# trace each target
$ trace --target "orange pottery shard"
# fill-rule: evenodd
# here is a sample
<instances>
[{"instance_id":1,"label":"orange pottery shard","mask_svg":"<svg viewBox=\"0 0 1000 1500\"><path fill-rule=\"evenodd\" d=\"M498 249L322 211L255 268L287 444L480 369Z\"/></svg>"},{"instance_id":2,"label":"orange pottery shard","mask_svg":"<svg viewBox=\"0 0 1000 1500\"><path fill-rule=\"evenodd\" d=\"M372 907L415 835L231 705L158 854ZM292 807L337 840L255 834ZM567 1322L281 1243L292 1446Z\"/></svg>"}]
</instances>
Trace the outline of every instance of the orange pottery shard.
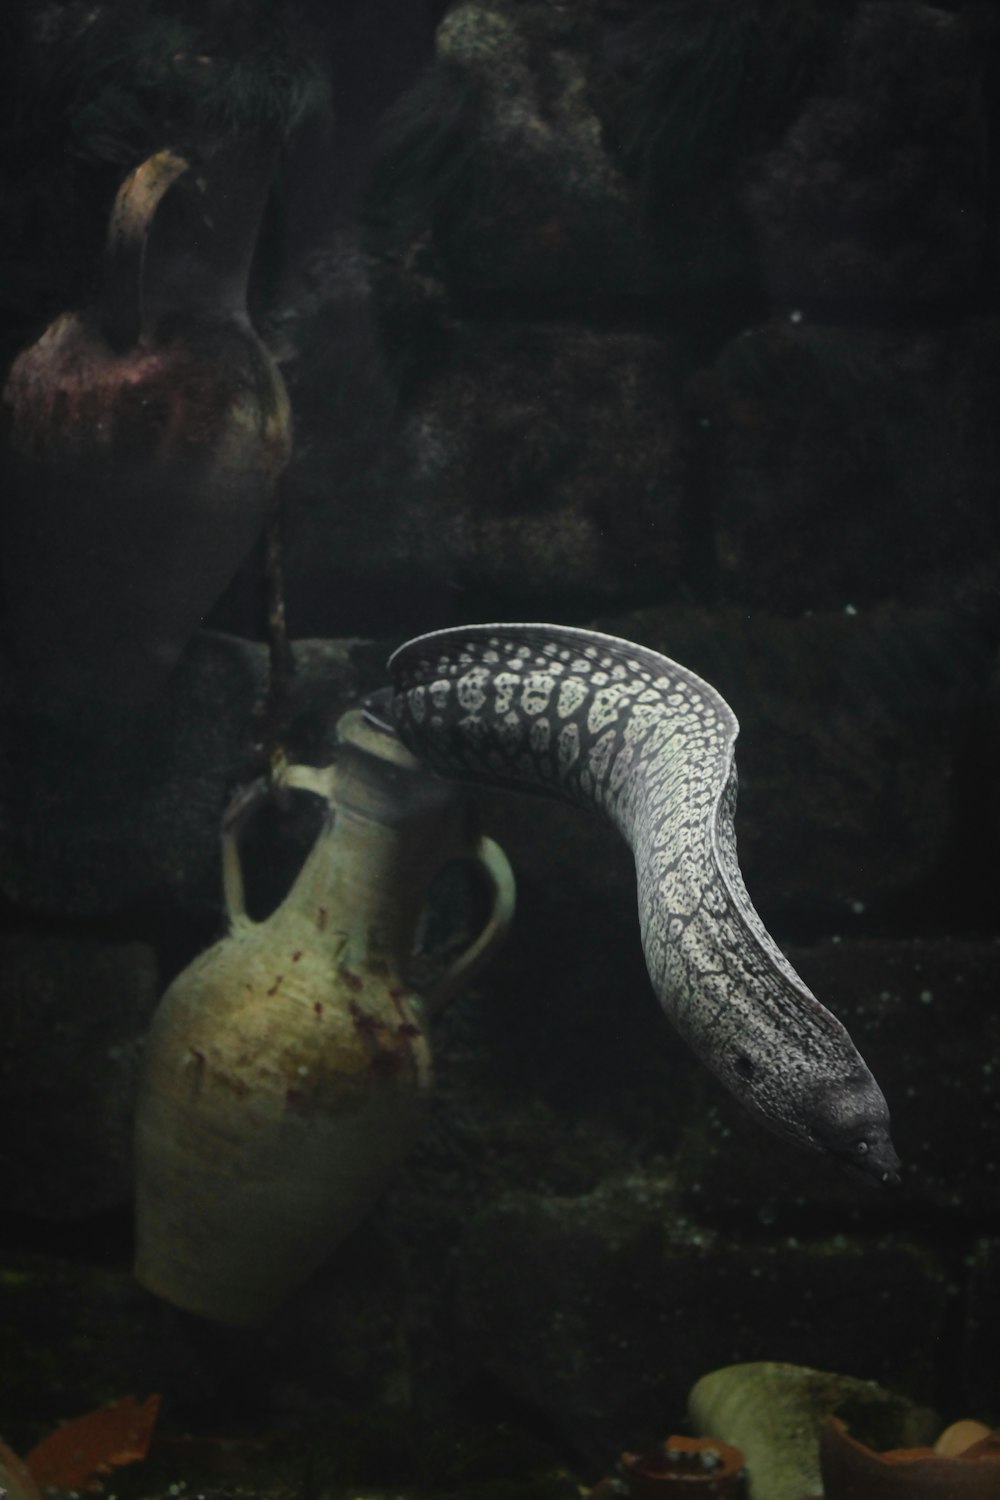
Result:
<instances>
[{"instance_id":1,"label":"orange pottery shard","mask_svg":"<svg viewBox=\"0 0 1000 1500\"><path fill-rule=\"evenodd\" d=\"M41 1441L26 1455L25 1464L39 1486L71 1490L101 1491L102 1485L98 1476L108 1474L115 1468L143 1459L147 1454L160 1403L159 1395L153 1394L140 1404L129 1395L108 1406L85 1414L66 1423Z\"/></svg>"},{"instance_id":2,"label":"orange pottery shard","mask_svg":"<svg viewBox=\"0 0 1000 1500\"><path fill-rule=\"evenodd\" d=\"M743 1454L736 1448L713 1438L674 1435L653 1449L642 1454L624 1453L621 1457L621 1468L629 1500L667 1500L668 1494L692 1496L696 1494L704 1500L736 1500L743 1495Z\"/></svg>"},{"instance_id":3,"label":"orange pottery shard","mask_svg":"<svg viewBox=\"0 0 1000 1500\"><path fill-rule=\"evenodd\" d=\"M1000 1438L992 1433L951 1457L929 1448L905 1448L884 1452L873 1450L852 1436L838 1417L831 1417L820 1433L820 1464L827 1500L995 1500L1000 1494Z\"/></svg>"}]
</instances>

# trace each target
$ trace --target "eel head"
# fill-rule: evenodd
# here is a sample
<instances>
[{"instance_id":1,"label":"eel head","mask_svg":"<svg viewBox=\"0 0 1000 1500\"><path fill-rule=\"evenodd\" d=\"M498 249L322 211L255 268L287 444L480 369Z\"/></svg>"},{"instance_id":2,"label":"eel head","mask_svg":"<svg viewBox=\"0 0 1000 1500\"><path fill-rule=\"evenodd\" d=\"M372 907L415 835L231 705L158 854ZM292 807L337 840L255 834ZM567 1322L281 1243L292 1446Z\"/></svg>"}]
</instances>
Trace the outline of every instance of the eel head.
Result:
<instances>
[{"instance_id":1,"label":"eel head","mask_svg":"<svg viewBox=\"0 0 1000 1500\"><path fill-rule=\"evenodd\" d=\"M884 1097L868 1069L862 1064L848 1080L818 1086L811 1098L807 1121L809 1144L824 1153L833 1156L847 1171L874 1186L898 1185L900 1162L891 1142L889 1114Z\"/></svg>"}]
</instances>

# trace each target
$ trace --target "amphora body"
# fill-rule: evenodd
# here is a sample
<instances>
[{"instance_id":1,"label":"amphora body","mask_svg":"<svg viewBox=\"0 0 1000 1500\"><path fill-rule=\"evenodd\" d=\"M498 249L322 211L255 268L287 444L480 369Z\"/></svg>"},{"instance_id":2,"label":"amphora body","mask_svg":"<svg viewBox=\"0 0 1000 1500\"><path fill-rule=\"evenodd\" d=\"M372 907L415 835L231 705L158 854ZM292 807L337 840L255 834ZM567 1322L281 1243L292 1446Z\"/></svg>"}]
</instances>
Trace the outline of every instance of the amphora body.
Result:
<instances>
[{"instance_id":1,"label":"amphora body","mask_svg":"<svg viewBox=\"0 0 1000 1500\"><path fill-rule=\"evenodd\" d=\"M324 826L288 897L266 921L254 922L245 913L235 816L224 833L223 862L230 931L175 979L162 1000L147 1041L136 1126L137 1277L146 1287L185 1309L231 1324L259 1323L346 1237L379 1196L420 1130L433 1078L427 1019L499 944L513 915L514 879L500 849L470 829L467 803L457 790L421 768L394 736L353 711L341 721L337 763L324 771L292 766L286 783L318 793L328 805ZM493 904L484 928L421 999L405 976L434 873L455 859L473 860L486 876Z\"/></svg>"},{"instance_id":2,"label":"amphora body","mask_svg":"<svg viewBox=\"0 0 1000 1500\"><path fill-rule=\"evenodd\" d=\"M182 649L249 552L276 497L276 481L290 454L291 413L281 374L248 320L246 298L249 269L274 165L274 152L259 143L231 143L194 162L164 150L137 167L121 187L111 216L102 296L95 307L59 316L14 363L5 390L12 474L2 527L5 586L15 647L26 669L40 686L111 701L140 703L156 696Z\"/></svg>"}]
</instances>

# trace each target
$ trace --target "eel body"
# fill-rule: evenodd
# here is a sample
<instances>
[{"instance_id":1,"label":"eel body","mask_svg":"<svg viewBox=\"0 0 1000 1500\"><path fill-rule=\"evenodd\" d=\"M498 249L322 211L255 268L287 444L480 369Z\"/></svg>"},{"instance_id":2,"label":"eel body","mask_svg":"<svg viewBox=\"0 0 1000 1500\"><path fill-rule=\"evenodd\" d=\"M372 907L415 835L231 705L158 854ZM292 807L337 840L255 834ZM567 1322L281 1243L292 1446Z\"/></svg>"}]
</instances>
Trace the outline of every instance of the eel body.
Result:
<instances>
[{"instance_id":1,"label":"eel body","mask_svg":"<svg viewBox=\"0 0 1000 1500\"><path fill-rule=\"evenodd\" d=\"M736 716L718 692L691 671L646 647L588 630L544 624L496 624L437 631L406 643L391 657L393 725L408 748L444 776L558 795L604 813L618 828L634 852L643 949L654 990L677 1030L738 1099L771 1128L803 1145L828 1153L876 1184L897 1181L898 1160L891 1145L886 1100L843 1026L811 993L766 931L747 894L737 861L734 829Z\"/></svg>"}]
</instances>

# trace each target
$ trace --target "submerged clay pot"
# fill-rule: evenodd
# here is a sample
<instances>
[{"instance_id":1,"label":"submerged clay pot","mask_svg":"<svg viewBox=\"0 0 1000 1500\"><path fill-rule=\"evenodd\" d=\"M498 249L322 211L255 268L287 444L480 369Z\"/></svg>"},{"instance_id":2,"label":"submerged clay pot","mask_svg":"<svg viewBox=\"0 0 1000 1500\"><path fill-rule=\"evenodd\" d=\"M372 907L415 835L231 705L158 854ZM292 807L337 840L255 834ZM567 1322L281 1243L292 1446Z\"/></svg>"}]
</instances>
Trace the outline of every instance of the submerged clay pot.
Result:
<instances>
[{"instance_id":1,"label":"submerged clay pot","mask_svg":"<svg viewBox=\"0 0 1000 1500\"><path fill-rule=\"evenodd\" d=\"M340 722L338 760L327 770L290 767L286 785L316 792L327 805L324 826L286 899L268 919L257 923L246 915L236 833L255 797L243 797L224 834L223 856L229 932L174 980L162 1001L148 1037L136 1124L137 1279L148 1288L184 1309L233 1325L260 1323L347 1236L376 1200L418 1135L428 1103L432 1070L427 1018L491 955L507 931L514 905L513 877L501 850L470 827L468 804L454 786L426 772L391 733L352 711ZM475 862L491 891L491 913L479 934L420 998L405 977L433 875L456 859Z\"/></svg>"},{"instance_id":2,"label":"submerged clay pot","mask_svg":"<svg viewBox=\"0 0 1000 1500\"><path fill-rule=\"evenodd\" d=\"M940 1448L918 1447L877 1451L850 1434L844 1421L834 1415L820 1433L820 1467L826 1500L996 1500L1000 1495L1000 1435L993 1433L952 1454L941 1453Z\"/></svg>"},{"instance_id":3,"label":"submerged clay pot","mask_svg":"<svg viewBox=\"0 0 1000 1500\"><path fill-rule=\"evenodd\" d=\"M26 670L43 686L109 700L140 702L155 696L189 638L252 547L275 497L275 484L290 452L290 411L281 375L248 321L246 280L273 171L275 153L257 141L222 145L195 162L164 150L140 165L122 185L111 214L102 297L94 309L61 315L14 363L6 388L13 473L3 526L5 584L15 646Z\"/></svg>"},{"instance_id":4,"label":"submerged clay pot","mask_svg":"<svg viewBox=\"0 0 1000 1500\"><path fill-rule=\"evenodd\" d=\"M739 1449L711 1438L702 1437L672 1436L660 1446L643 1454L624 1453L621 1457L622 1472L629 1500L678 1500L683 1495L690 1500L741 1500L744 1494L743 1456Z\"/></svg>"},{"instance_id":5,"label":"submerged clay pot","mask_svg":"<svg viewBox=\"0 0 1000 1500\"><path fill-rule=\"evenodd\" d=\"M689 1411L695 1428L704 1433L722 1436L742 1451L746 1463L750 1500L802 1500L822 1494L819 1459L819 1435L833 1411L849 1406L871 1426L894 1433L894 1442L920 1442L930 1439L940 1426L935 1414L891 1393L873 1382L781 1362L751 1362L725 1367L702 1376L688 1395Z\"/></svg>"}]
</instances>

